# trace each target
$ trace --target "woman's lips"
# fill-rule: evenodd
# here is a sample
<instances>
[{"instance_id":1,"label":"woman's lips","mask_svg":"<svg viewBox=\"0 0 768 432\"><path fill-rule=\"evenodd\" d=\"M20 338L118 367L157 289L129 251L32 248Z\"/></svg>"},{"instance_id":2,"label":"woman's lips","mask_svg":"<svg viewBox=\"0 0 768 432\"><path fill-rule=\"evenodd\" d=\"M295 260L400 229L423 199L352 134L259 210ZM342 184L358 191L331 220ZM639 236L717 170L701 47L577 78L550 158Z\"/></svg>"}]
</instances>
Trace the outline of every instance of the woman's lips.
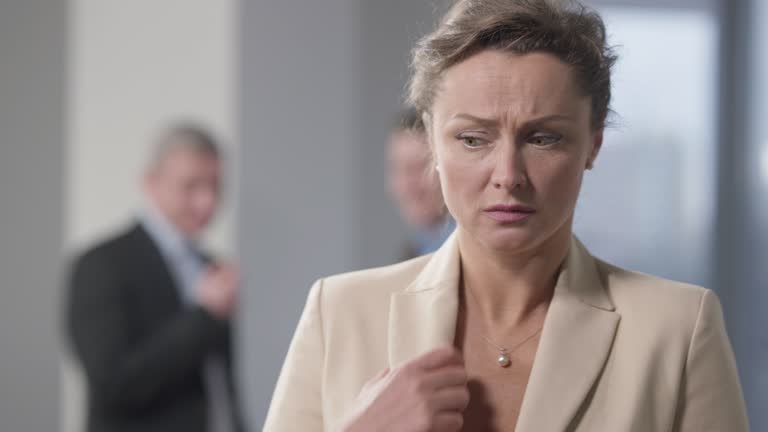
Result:
<instances>
[{"instance_id":1,"label":"woman's lips","mask_svg":"<svg viewBox=\"0 0 768 432\"><path fill-rule=\"evenodd\" d=\"M486 215L492 219L502 223L511 223L524 221L535 214L535 210L530 207L519 205L495 205L486 208L483 210Z\"/></svg>"}]
</instances>

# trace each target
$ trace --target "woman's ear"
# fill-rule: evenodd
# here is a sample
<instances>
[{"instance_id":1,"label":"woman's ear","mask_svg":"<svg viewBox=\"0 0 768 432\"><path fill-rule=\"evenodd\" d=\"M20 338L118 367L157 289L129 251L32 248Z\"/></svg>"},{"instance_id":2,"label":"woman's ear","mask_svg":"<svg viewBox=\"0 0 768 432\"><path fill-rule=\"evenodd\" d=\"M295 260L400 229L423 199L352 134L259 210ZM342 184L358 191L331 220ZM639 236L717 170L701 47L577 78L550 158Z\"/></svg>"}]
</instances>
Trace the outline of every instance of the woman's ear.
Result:
<instances>
[{"instance_id":1,"label":"woman's ear","mask_svg":"<svg viewBox=\"0 0 768 432\"><path fill-rule=\"evenodd\" d=\"M604 129L600 129L593 134L592 147L586 163L585 169L591 170L598 155L602 146L604 133Z\"/></svg>"}]
</instances>

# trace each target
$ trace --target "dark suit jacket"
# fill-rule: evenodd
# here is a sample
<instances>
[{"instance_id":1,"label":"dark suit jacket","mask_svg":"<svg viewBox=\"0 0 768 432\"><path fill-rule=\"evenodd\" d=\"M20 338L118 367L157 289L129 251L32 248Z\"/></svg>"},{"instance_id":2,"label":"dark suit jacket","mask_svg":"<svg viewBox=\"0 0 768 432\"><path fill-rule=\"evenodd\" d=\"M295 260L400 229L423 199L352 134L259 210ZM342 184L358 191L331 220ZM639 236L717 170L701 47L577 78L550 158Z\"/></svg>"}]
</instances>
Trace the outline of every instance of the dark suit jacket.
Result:
<instances>
[{"instance_id":1,"label":"dark suit jacket","mask_svg":"<svg viewBox=\"0 0 768 432\"><path fill-rule=\"evenodd\" d=\"M157 246L140 224L126 232L87 251L74 262L70 281L68 309L68 327L74 351L86 372L89 394L88 432L205 432L207 425L207 397L203 379L203 364L209 354L216 352L222 355L227 365L230 386L233 390L230 363L230 332L228 323L216 319L202 308L183 305L175 282ZM242 430L240 417L235 408L235 417L238 429Z\"/></svg>"}]
</instances>

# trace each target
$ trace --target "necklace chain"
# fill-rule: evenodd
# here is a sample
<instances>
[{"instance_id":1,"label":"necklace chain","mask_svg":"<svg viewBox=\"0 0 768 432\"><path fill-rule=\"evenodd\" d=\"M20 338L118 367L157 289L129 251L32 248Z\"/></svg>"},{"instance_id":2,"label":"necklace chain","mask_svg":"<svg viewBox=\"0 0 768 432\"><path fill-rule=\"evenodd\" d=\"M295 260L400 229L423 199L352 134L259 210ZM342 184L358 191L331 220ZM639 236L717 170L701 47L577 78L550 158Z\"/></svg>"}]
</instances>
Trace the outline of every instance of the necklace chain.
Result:
<instances>
[{"instance_id":1,"label":"necklace chain","mask_svg":"<svg viewBox=\"0 0 768 432\"><path fill-rule=\"evenodd\" d=\"M479 335L489 344L496 348L499 352L500 356L498 362L503 367L507 367L509 364L509 355L539 334L542 330L544 326L541 326L533 333L510 348L502 346L492 340L489 336L483 334ZM475 303L479 304L473 292L465 287L464 291L469 293ZM465 311L465 314L467 309L465 305L461 305Z\"/></svg>"},{"instance_id":2,"label":"necklace chain","mask_svg":"<svg viewBox=\"0 0 768 432\"><path fill-rule=\"evenodd\" d=\"M508 348L499 345L493 341L487 336L481 334L481 337L489 344L495 347L500 352L509 354L513 352L519 348L527 342L539 334L543 327L539 327L535 332L527 337L523 340L512 347Z\"/></svg>"}]
</instances>

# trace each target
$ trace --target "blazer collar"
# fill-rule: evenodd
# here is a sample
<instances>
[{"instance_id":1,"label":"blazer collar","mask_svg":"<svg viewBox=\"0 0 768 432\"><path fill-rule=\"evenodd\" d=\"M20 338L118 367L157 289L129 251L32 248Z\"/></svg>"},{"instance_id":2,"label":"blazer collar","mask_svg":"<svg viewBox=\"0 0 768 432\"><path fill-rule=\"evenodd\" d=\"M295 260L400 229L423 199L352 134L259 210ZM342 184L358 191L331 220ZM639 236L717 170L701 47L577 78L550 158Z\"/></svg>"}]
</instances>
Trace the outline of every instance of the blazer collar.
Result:
<instances>
[{"instance_id":1,"label":"blazer collar","mask_svg":"<svg viewBox=\"0 0 768 432\"><path fill-rule=\"evenodd\" d=\"M413 282L404 290L393 294L391 298L389 324L389 359L390 367L396 367L422 354L441 346L453 344L455 333L458 305L458 292L460 269L460 260L458 242L454 232L431 258Z\"/></svg>"},{"instance_id":2,"label":"blazer collar","mask_svg":"<svg viewBox=\"0 0 768 432\"><path fill-rule=\"evenodd\" d=\"M577 413L600 374L610 351L620 317L611 301L599 276L594 260L581 243L574 237L559 276L545 322L516 428L516 432L534 432L544 430L565 430ZM436 348L454 343L458 304L458 293L461 259L455 232L432 257L414 281L405 290L394 293L391 298L389 325L389 364L393 368Z\"/></svg>"}]
</instances>

